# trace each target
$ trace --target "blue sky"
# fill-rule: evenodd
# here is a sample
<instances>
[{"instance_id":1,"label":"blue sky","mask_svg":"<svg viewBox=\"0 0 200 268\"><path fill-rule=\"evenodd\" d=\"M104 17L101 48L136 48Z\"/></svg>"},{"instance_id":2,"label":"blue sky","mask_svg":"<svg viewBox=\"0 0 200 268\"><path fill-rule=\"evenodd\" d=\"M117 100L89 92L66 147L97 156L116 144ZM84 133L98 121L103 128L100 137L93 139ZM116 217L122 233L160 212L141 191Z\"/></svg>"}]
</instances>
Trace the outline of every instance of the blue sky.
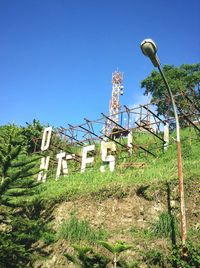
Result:
<instances>
[{"instance_id":1,"label":"blue sky","mask_svg":"<svg viewBox=\"0 0 200 268\"><path fill-rule=\"evenodd\" d=\"M140 83L153 69L151 62L140 52L140 43L145 38L151 37L158 45L158 54L162 64L168 64L179 65L183 63L196 63L200 61L200 20L199 16L200 0L153 0L149 1L129 0L0 0L0 124L15 123L22 126L27 122L31 122L35 118L40 120L44 124L48 123L57 127L66 126L68 122L75 125L83 122L83 118L94 119L99 118L101 112L108 113L108 107L111 94L111 80L112 72L118 69L124 73L124 95L121 99L121 103L130 106L146 102Z\"/></svg>"}]
</instances>

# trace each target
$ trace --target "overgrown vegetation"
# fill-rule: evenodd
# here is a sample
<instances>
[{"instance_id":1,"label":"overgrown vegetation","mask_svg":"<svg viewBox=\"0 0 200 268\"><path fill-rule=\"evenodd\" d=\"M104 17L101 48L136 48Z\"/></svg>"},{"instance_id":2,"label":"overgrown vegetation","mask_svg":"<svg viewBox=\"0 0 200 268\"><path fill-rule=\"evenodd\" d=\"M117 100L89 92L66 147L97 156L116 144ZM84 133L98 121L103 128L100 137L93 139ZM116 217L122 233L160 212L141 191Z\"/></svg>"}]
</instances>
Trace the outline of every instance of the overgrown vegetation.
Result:
<instances>
[{"instance_id":1,"label":"overgrown vegetation","mask_svg":"<svg viewBox=\"0 0 200 268\"><path fill-rule=\"evenodd\" d=\"M23 136L20 128L11 125L3 128L0 133L0 194L0 210L1 214L0 221L0 267L22 267L32 260L31 245L38 240L45 229L42 220L39 219L39 213L36 209L38 206L38 201L30 198L35 195L35 189L39 186L35 179L35 176L38 172L37 163L39 158L28 156L28 148L24 142L24 136Z\"/></svg>"},{"instance_id":2,"label":"overgrown vegetation","mask_svg":"<svg viewBox=\"0 0 200 268\"><path fill-rule=\"evenodd\" d=\"M199 256L199 226L189 229L188 240L194 240L187 244L184 250L180 245L179 222L178 214L179 208L179 200L177 172L176 146L172 137L168 150L164 154L160 151L156 152L157 158L140 151L129 157L124 151L117 159L116 170L112 173L108 171L102 174L99 170L100 160L97 158L94 168L88 168L84 174L71 172L67 177L61 177L55 182L55 174L50 175L46 183L37 184L37 176L39 164L38 158L29 154L39 148L33 143L25 142L26 138L36 133L40 139L42 127L39 122L34 121L32 125L28 125L26 130L16 126L6 126L0 129L0 161L1 165L0 172L1 178L0 195L0 267L20 267L31 266L35 257L38 253L36 249L49 247L53 250L55 244L62 240L70 250L65 252L66 260L80 267L105 267L109 264L115 267L140 267L140 263L144 263L149 267L199 267L200 263ZM131 222L128 230L120 230L126 241L120 242L115 239L116 234L119 230L110 231L103 226L92 225L88 218L79 217L78 213L71 211L65 211L70 216L63 221L59 228L52 230L49 226L53 219L52 213L54 206L64 201L73 202L89 198L100 203L108 199L112 199L121 202L133 194L145 202L162 202L167 205L157 215L157 220L147 223L148 227L143 227ZM190 199L195 183L195 189L200 189L199 178L199 135L192 129L185 129L181 131L184 181L187 192L186 198ZM136 162L146 162L142 167L132 166L125 168L119 167L123 161ZM137 143L151 143L147 133L137 133ZM54 137L54 143L58 138ZM46 255L52 254L46 251ZM157 244L161 243L161 248Z\"/></svg>"},{"instance_id":3,"label":"overgrown vegetation","mask_svg":"<svg viewBox=\"0 0 200 268\"><path fill-rule=\"evenodd\" d=\"M93 267L102 268L106 267L110 260L107 257L100 254L94 251L95 250L91 247L86 245L78 245L76 243L73 247L76 253L74 255L67 253L64 254L68 261L74 264L79 267L86 268Z\"/></svg>"}]
</instances>

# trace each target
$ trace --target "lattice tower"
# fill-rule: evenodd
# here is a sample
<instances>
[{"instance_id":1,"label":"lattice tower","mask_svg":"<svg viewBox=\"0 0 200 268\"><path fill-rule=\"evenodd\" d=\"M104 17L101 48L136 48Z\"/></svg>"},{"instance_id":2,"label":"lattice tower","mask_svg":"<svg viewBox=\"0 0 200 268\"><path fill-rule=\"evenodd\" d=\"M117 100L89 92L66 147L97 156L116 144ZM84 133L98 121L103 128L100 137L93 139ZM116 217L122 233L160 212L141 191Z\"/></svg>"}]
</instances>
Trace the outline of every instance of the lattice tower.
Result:
<instances>
[{"instance_id":1,"label":"lattice tower","mask_svg":"<svg viewBox=\"0 0 200 268\"><path fill-rule=\"evenodd\" d=\"M109 111L109 118L114 121L114 122L119 123L119 114L121 106L120 103L120 95L123 95L123 88L122 83L123 79L123 75L120 71L116 71L112 73L112 94L110 102ZM107 135L111 134L113 129L115 126L115 124L108 120L106 126L106 133Z\"/></svg>"}]
</instances>

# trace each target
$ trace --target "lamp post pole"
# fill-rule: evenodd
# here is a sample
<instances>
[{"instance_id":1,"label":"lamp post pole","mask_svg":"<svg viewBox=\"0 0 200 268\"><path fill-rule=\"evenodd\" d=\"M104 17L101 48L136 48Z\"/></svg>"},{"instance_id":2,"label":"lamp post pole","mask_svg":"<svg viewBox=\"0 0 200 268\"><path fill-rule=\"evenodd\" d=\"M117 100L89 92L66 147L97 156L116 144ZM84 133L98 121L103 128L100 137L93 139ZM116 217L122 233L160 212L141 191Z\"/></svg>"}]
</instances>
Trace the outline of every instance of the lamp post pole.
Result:
<instances>
[{"instance_id":1,"label":"lamp post pole","mask_svg":"<svg viewBox=\"0 0 200 268\"><path fill-rule=\"evenodd\" d=\"M183 180L182 163L181 148L180 135L180 131L179 118L177 113L177 109L172 92L169 85L164 73L161 68L161 66L158 58L156 54L157 50L156 44L150 39L145 39L141 44L141 49L144 55L150 58L150 59L155 67L157 67L161 75L171 100L175 118L176 126L176 136L177 152L178 172L179 181L180 199L180 204L181 224L181 232L182 244L184 247L186 240L187 237L186 224L185 208L184 193Z\"/></svg>"}]
</instances>

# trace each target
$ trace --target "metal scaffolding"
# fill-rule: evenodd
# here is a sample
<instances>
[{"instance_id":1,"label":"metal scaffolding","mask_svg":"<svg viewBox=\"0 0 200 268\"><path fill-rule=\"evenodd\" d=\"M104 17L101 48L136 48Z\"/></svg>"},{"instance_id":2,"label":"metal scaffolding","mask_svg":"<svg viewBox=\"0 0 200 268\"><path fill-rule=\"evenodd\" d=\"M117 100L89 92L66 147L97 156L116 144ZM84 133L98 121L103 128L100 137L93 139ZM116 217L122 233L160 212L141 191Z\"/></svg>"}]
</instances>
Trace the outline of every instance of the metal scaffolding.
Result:
<instances>
[{"instance_id":1,"label":"metal scaffolding","mask_svg":"<svg viewBox=\"0 0 200 268\"><path fill-rule=\"evenodd\" d=\"M98 144L106 138L108 141L112 141L116 143L118 153L119 152L124 152L125 158L130 158L130 152L137 157L137 155L143 154L156 157L166 149L166 143L164 131L166 125L173 125L174 121L174 117L169 117L158 116L155 110L155 105L166 100L165 98L155 103L151 103L132 108L125 106L120 107L115 114L105 115L103 112L101 118L94 120L90 120L85 118L82 124L74 126L70 124L54 129L53 134L57 137L50 146L50 150L57 152L61 150L74 155L74 159L79 164L81 157L79 150L87 145ZM187 92L183 92L174 96L177 104L179 117L182 127L187 126L193 127L199 134L200 130L200 108L192 94L187 94ZM137 138L142 134L148 142L141 142L141 139ZM127 144L128 135L131 135L132 140L129 145ZM41 139L35 140L36 146L34 147L38 149L38 145L41 141ZM109 131L105 133L105 127L109 125ZM56 163L51 163L52 165L56 165ZM130 145L131 143L131 151L130 149Z\"/></svg>"}]
</instances>

